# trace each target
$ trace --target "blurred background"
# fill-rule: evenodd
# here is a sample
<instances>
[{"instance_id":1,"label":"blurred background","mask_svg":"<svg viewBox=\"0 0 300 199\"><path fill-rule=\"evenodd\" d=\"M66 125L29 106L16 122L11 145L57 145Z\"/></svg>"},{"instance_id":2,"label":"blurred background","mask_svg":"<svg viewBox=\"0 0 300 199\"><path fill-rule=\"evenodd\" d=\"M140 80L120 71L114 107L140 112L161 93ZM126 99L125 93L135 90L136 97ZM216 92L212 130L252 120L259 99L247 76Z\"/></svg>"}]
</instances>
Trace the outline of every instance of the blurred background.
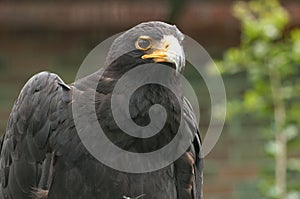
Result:
<instances>
[{"instance_id":1,"label":"blurred background","mask_svg":"<svg viewBox=\"0 0 300 199\"><path fill-rule=\"evenodd\" d=\"M45 70L57 73L68 83L73 82L79 66L90 51L104 39L144 21L159 20L176 24L181 31L198 41L216 61L224 79L228 100L228 118L222 134L216 146L206 158L205 164L204 197L211 199L238 199L277 198L300 199L300 141L299 132L300 116L299 85L300 33L296 31L300 24L300 1L282 0L279 5L275 0L264 0L252 2L246 1L239 3L229 0L175 0L171 1L163 0L121 0L115 1L103 0L99 1L93 0L57 1L43 0L37 1L31 0L13 1L0 1L0 135L4 132L11 108L25 82L34 74ZM200 128L204 133L209 123L210 111L210 101L205 84L200 77L194 75L190 68L185 74L191 79L200 99L201 118Z\"/></svg>"}]
</instances>

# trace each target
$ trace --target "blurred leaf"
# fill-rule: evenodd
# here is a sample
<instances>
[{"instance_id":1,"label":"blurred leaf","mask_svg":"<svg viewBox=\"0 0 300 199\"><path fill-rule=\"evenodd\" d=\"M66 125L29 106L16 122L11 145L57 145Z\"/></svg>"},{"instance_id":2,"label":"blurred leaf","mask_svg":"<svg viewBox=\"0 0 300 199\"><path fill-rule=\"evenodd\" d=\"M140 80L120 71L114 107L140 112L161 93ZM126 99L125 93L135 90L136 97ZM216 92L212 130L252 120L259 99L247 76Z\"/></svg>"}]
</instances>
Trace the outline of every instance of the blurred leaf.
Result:
<instances>
[{"instance_id":1,"label":"blurred leaf","mask_svg":"<svg viewBox=\"0 0 300 199\"><path fill-rule=\"evenodd\" d=\"M247 110L252 111L259 110L264 107L264 102L265 102L261 95L259 95L259 93L254 90L250 90L246 92L244 98L244 105Z\"/></svg>"},{"instance_id":2,"label":"blurred leaf","mask_svg":"<svg viewBox=\"0 0 300 199\"><path fill-rule=\"evenodd\" d=\"M278 152L278 147L277 143L273 141L269 141L265 146L265 149L266 153L272 156L275 156Z\"/></svg>"},{"instance_id":3,"label":"blurred leaf","mask_svg":"<svg viewBox=\"0 0 300 199\"><path fill-rule=\"evenodd\" d=\"M289 192L287 196L287 199L300 199L300 192L292 191L294 192Z\"/></svg>"},{"instance_id":4,"label":"blurred leaf","mask_svg":"<svg viewBox=\"0 0 300 199\"><path fill-rule=\"evenodd\" d=\"M288 169L291 170L300 172L300 159L298 159L292 158L294 159L289 159L288 162Z\"/></svg>"},{"instance_id":5,"label":"blurred leaf","mask_svg":"<svg viewBox=\"0 0 300 199\"><path fill-rule=\"evenodd\" d=\"M288 140L291 140L295 138L299 134L297 126L293 125L290 125L286 127L283 131L284 134L286 134Z\"/></svg>"}]
</instances>

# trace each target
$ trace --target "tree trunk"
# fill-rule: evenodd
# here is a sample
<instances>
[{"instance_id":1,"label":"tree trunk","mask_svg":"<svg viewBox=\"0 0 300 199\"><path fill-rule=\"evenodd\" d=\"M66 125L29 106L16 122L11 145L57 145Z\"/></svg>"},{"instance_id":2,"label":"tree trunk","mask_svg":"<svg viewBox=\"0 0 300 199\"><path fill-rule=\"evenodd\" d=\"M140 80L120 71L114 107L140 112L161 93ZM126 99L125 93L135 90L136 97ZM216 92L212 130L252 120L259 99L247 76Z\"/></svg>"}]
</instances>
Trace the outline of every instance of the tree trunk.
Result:
<instances>
[{"instance_id":1,"label":"tree trunk","mask_svg":"<svg viewBox=\"0 0 300 199\"><path fill-rule=\"evenodd\" d=\"M276 135L275 137L275 141L277 148L277 152L275 158L276 162L275 171L276 184L276 188L278 192L279 199L286 199L286 193L287 187L286 183L287 161L287 139L285 134L283 131L283 127L285 123L286 113L285 106L281 90L281 80L279 71L271 66L270 71L270 80L272 92L273 101L274 105L274 115L275 131Z\"/></svg>"}]
</instances>

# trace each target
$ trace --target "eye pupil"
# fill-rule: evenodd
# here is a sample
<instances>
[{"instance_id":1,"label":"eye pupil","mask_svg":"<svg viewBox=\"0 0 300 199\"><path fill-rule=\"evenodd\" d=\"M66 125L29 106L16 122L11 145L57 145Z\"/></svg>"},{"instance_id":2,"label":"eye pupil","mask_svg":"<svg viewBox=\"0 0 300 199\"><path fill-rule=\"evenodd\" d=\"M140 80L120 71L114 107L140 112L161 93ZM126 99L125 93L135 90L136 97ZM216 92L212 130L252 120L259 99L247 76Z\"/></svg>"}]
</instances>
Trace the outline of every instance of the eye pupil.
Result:
<instances>
[{"instance_id":1,"label":"eye pupil","mask_svg":"<svg viewBox=\"0 0 300 199\"><path fill-rule=\"evenodd\" d=\"M150 39L139 39L138 44L139 48L142 49L146 49L150 47L151 43L149 40Z\"/></svg>"}]
</instances>

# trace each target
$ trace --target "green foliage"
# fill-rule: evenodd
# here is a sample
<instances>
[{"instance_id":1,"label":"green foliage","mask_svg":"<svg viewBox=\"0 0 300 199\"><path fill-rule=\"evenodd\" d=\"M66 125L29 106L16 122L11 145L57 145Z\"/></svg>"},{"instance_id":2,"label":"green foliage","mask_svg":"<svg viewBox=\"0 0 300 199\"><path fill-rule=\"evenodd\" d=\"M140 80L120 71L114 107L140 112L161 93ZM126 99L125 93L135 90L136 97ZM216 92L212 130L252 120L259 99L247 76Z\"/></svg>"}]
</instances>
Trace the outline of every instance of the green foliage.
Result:
<instances>
[{"instance_id":1,"label":"green foliage","mask_svg":"<svg viewBox=\"0 0 300 199\"><path fill-rule=\"evenodd\" d=\"M255 0L248 2L239 2L234 4L233 9L234 16L241 22L241 37L240 46L227 50L224 55L223 60L219 62L220 70L225 74L234 74L242 72L246 72L248 80L251 86L245 92L241 98L228 101L228 120L232 119L234 115L252 114L258 120L263 119L270 122L270 127L268 131L265 127L259 127L257 133L261 133L265 135L266 143L265 148L266 154L274 158L275 164L262 174L261 179L260 188L267 198L300 198L300 190L299 186L293 186L291 182L289 173L292 172L300 174L300 160L295 157L288 159L289 150L299 148L300 108L300 30L298 29L288 30L287 27L289 20L289 16L286 10L281 6L277 0ZM286 161L285 173L282 173L275 176L276 169L280 171L280 166L276 165ZM284 178L287 188L282 185L281 189L275 185L280 186L280 175ZM265 174L272 169L272 177ZM285 148L286 146L288 150L286 153Z\"/></svg>"}]
</instances>

